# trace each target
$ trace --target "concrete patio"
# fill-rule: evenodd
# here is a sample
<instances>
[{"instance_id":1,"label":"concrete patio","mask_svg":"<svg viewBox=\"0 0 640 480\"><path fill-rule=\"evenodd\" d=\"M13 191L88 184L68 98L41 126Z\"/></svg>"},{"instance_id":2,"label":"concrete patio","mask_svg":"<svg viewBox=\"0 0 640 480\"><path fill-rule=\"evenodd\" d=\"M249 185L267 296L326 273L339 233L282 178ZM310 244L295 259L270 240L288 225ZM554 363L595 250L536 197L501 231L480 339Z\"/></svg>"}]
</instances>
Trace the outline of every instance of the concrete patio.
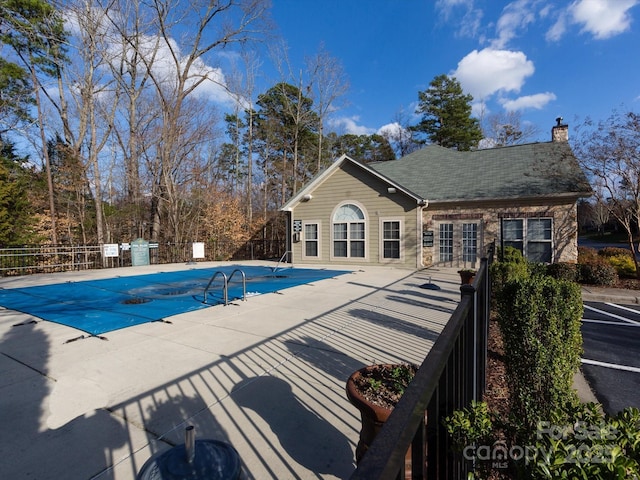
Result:
<instances>
[{"instance_id":1,"label":"concrete patio","mask_svg":"<svg viewBox=\"0 0 640 480\"><path fill-rule=\"evenodd\" d=\"M165 322L149 323L108 333L105 340L93 336L68 343L83 332L9 310L0 309L0 413L2 420L0 479L133 479L149 457L183 442L185 427L194 425L197 438L212 438L229 442L238 451L242 464L242 477L246 479L285 479L348 478L355 467L354 456L360 425L359 413L347 400L343 388L350 373L366 364L382 362L422 362L460 299L459 277L455 269L404 270L391 267L340 267L350 274L247 299L166 318ZM192 265L167 265L4 278L0 279L0 287L6 288L192 268L215 268L215 262ZM441 290L420 288L430 281Z\"/></svg>"}]
</instances>

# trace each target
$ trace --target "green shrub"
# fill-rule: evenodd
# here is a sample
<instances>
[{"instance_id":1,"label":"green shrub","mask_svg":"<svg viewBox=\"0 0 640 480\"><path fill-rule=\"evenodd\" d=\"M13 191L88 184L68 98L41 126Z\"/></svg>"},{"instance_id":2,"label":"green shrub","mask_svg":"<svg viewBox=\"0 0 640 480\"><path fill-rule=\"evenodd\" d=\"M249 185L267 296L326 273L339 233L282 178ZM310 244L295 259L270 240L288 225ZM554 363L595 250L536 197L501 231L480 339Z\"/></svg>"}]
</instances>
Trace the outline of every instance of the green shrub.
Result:
<instances>
[{"instance_id":1,"label":"green shrub","mask_svg":"<svg viewBox=\"0 0 640 480\"><path fill-rule=\"evenodd\" d=\"M574 374L579 369L582 344L580 328L583 309L580 286L576 283L554 279L546 275L526 278L517 278L505 284L497 299L497 315L504 342L505 364L511 396L511 410L517 423L520 434L531 433L539 420L549 418L551 410L578 400L572 387Z\"/></svg>"},{"instance_id":2,"label":"green shrub","mask_svg":"<svg viewBox=\"0 0 640 480\"><path fill-rule=\"evenodd\" d=\"M544 276L548 275L547 270L548 265L544 263L534 262L528 262L527 265L530 277L539 276Z\"/></svg>"},{"instance_id":3,"label":"green shrub","mask_svg":"<svg viewBox=\"0 0 640 480\"><path fill-rule=\"evenodd\" d=\"M635 264L631 255L621 254L623 255L614 255L607 257L608 263L614 267L618 275L624 277L635 277L636 271Z\"/></svg>"},{"instance_id":4,"label":"green shrub","mask_svg":"<svg viewBox=\"0 0 640 480\"><path fill-rule=\"evenodd\" d=\"M538 429L535 442L529 450L533 455L520 469L526 471L525 478L570 479L593 479L597 480L614 479L640 479L640 411L636 408L627 408L613 417L601 414L601 405L591 403L578 405L572 415L569 422L562 423L548 422L541 424Z\"/></svg>"},{"instance_id":5,"label":"green shrub","mask_svg":"<svg viewBox=\"0 0 640 480\"><path fill-rule=\"evenodd\" d=\"M640 410L629 407L614 416L602 414L602 405L591 403L577 404L568 411L563 409L553 409L547 419L538 423L535 434L527 444L514 439L501 439L496 426L501 422L493 417L484 403L473 402L470 407L455 412L444 421L447 432L451 437L455 449L467 459L472 458L473 475L468 478L496 478L491 476L493 467L499 466L504 474L504 462L495 462L498 456L507 461L511 478L534 479L568 479L619 480L640 478Z\"/></svg>"},{"instance_id":6,"label":"green shrub","mask_svg":"<svg viewBox=\"0 0 640 480\"><path fill-rule=\"evenodd\" d=\"M580 264L579 269L579 278L581 283L593 285L610 286L617 284L618 276L615 267L602 260L600 262Z\"/></svg>"},{"instance_id":7,"label":"green shrub","mask_svg":"<svg viewBox=\"0 0 640 480\"><path fill-rule=\"evenodd\" d=\"M508 246L504 246L504 255L501 255L501 251L502 251L500 247L497 248L497 258L500 262L511 263L526 263L526 260L523 255L521 251L514 247Z\"/></svg>"},{"instance_id":8,"label":"green shrub","mask_svg":"<svg viewBox=\"0 0 640 480\"><path fill-rule=\"evenodd\" d=\"M493 262L490 267L490 276L492 283L492 289L494 298L500 297L500 293L508 282L521 278L526 278L530 276L528 265L525 263L497 262Z\"/></svg>"},{"instance_id":9,"label":"green shrub","mask_svg":"<svg viewBox=\"0 0 640 480\"><path fill-rule=\"evenodd\" d=\"M577 282L579 278L579 270L577 264L573 263L560 262L560 263L549 264L547 267L547 274L552 277L559 280L564 280L573 282Z\"/></svg>"}]
</instances>

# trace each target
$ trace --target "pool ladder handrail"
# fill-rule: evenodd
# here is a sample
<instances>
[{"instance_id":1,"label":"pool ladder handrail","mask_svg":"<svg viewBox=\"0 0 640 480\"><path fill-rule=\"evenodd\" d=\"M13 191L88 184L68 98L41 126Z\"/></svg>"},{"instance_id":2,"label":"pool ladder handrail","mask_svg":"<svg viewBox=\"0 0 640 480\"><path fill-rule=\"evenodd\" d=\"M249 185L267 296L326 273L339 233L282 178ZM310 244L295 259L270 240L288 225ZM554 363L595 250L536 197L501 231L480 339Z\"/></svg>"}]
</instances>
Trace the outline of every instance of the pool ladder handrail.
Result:
<instances>
[{"instance_id":1,"label":"pool ladder handrail","mask_svg":"<svg viewBox=\"0 0 640 480\"><path fill-rule=\"evenodd\" d=\"M235 269L229 277L222 271L216 271L211 278L204 290L203 295L203 303L207 304L207 293L209 290L211 285L218 275L221 275L223 278L223 295L224 305L227 306L228 304L228 284L235 274L239 272L242 276L243 288L243 295L242 300L246 302L246 277L244 272L239 269Z\"/></svg>"},{"instance_id":2,"label":"pool ladder handrail","mask_svg":"<svg viewBox=\"0 0 640 480\"><path fill-rule=\"evenodd\" d=\"M285 257L292 253L292 251L286 251L277 263L275 267L271 267L272 271L272 273L275 273Z\"/></svg>"}]
</instances>

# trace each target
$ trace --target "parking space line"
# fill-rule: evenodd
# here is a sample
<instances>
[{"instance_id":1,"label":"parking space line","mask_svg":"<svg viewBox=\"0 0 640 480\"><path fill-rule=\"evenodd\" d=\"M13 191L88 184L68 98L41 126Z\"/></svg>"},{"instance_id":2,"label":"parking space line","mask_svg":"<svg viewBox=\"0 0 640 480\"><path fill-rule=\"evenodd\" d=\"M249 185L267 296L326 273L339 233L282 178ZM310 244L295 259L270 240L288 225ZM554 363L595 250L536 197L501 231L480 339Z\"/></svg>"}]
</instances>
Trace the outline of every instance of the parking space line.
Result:
<instances>
[{"instance_id":1,"label":"parking space line","mask_svg":"<svg viewBox=\"0 0 640 480\"><path fill-rule=\"evenodd\" d=\"M612 303L604 303L607 305L623 310L639 315L640 315L640 311L621 305L616 304Z\"/></svg>"},{"instance_id":2,"label":"parking space line","mask_svg":"<svg viewBox=\"0 0 640 480\"><path fill-rule=\"evenodd\" d=\"M582 318L581 321L587 323L597 323L601 324L617 326L634 327L640 327L640 324L636 324L624 323L615 321L603 320L588 319Z\"/></svg>"},{"instance_id":3,"label":"parking space line","mask_svg":"<svg viewBox=\"0 0 640 480\"><path fill-rule=\"evenodd\" d=\"M610 317L616 319L638 325L640 325L640 322L635 321L621 316L597 309L588 305L584 305L584 308L593 311Z\"/></svg>"},{"instance_id":4,"label":"parking space line","mask_svg":"<svg viewBox=\"0 0 640 480\"><path fill-rule=\"evenodd\" d=\"M628 371L636 373L640 373L640 367L635 367L623 365L611 364L611 363L595 361L596 360L580 359L583 364L599 366L619 370Z\"/></svg>"}]
</instances>

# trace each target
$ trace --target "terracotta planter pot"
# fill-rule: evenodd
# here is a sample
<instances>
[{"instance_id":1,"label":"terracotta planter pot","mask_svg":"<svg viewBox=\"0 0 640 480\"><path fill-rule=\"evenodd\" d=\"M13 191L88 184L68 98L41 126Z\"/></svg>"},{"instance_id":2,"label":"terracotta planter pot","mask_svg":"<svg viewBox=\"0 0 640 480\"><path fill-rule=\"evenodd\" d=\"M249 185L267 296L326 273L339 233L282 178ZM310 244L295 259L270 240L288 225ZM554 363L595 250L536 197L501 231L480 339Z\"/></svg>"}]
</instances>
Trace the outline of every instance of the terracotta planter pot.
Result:
<instances>
[{"instance_id":1,"label":"terracotta planter pot","mask_svg":"<svg viewBox=\"0 0 640 480\"><path fill-rule=\"evenodd\" d=\"M459 273L461 280L461 285L468 284L472 284L476 274L475 272L464 271L460 271L457 273Z\"/></svg>"},{"instance_id":2,"label":"terracotta planter pot","mask_svg":"<svg viewBox=\"0 0 640 480\"><path fill-rule=\"evenodd\" d=\"M366 374L367 370L381 366L394 368L399 365L392 364L384 364L368 366L358 370L351 374L346 383L346 393L349 400L359 411L361 415L361 430L355 454L356 458L358 464L380 430L394 409L382 407L371 402L361 394L357 387L357 381ZM411 475L411 450L408 449L405 459L405 475Z\"/></svg>"}]
</instances>

